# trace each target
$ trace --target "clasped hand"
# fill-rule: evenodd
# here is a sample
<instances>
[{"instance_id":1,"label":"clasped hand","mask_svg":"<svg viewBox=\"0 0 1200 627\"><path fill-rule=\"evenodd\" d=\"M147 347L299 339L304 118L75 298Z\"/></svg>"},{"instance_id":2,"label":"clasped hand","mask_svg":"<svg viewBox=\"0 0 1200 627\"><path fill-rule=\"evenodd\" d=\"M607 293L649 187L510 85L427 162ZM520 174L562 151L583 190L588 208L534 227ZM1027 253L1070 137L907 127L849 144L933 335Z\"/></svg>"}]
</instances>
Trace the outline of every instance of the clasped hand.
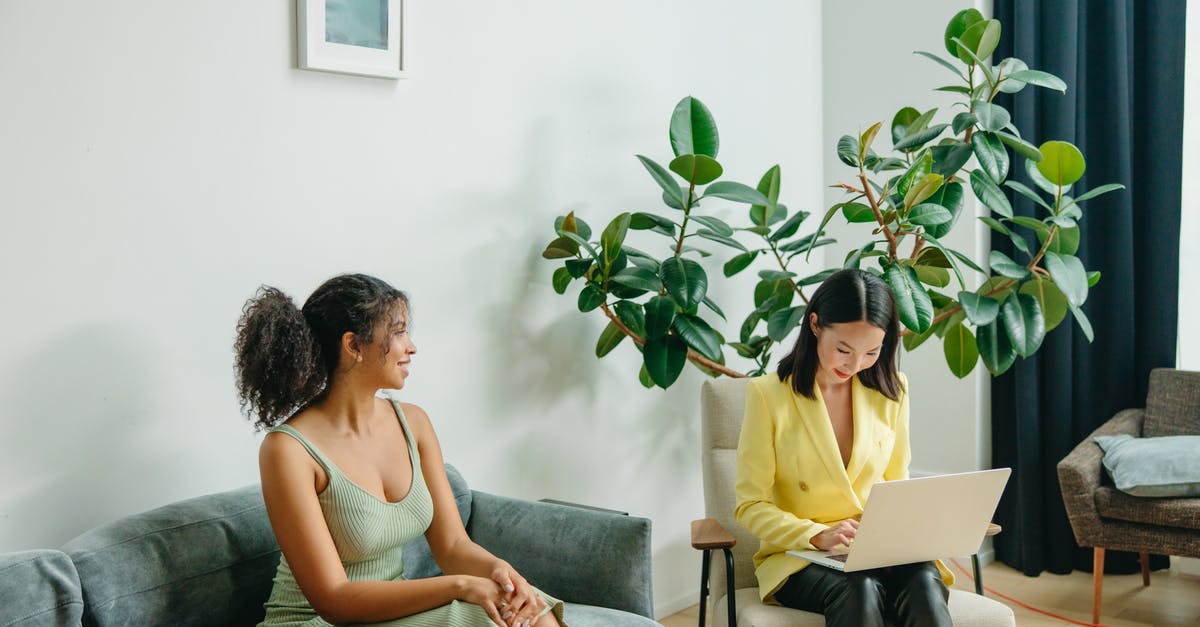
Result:
<instances>
[{"instance_id":1,"label":"clasped hand","mask_svg":"<svg viewBox=\"0 0 1200 627\"><path fill-rule=\"evenodd\" d=\"M852 518L841 521L812 537L810 543L819 550L827 551L842 546L848 546L855 537L859 524L858 520Z\"/></svg>"},{"instance_id":2,"label":"clasped hand","mask_svg":"<svg viewBox=\"0 0 1200 627\"><path fill-rule=\"evenodd\" d=\"M463 600L482 606L494 623L502 627L530 627L545 608L545 602L527 581L510 567L502 566L492 571L490 579L481 577L471 577L467 592Z\"/></svg>"}]
</instances>

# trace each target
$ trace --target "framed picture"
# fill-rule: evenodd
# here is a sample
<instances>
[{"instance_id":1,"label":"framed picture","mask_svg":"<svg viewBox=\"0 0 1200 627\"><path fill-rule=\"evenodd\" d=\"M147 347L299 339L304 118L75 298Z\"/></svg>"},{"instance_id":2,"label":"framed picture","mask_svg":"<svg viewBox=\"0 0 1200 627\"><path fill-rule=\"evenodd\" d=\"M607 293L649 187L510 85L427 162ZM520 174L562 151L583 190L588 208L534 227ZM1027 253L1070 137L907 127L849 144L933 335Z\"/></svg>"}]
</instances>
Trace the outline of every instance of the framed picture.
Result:
<instances>
[{"instance_id":1,"label":"framed picture","mask_svg":"<svg viewBox=\"0 0 1200 627\"><path fill-rule=\"evenodd\" d=\"M404 74L403 33L403 0L297 0L298 46L298 64L301 69L316 70L386 78L402 78Z\"/></svg>"}]
</instances>

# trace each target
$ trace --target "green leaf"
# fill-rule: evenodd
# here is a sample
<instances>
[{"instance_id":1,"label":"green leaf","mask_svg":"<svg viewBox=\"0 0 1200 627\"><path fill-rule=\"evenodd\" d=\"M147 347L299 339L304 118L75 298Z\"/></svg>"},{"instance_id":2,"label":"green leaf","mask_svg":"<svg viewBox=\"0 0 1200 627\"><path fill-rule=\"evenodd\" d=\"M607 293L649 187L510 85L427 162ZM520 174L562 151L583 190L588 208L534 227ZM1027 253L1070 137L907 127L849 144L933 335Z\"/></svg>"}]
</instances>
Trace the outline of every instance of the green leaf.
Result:
<instances>
[{"instance_id":1,"label":"green leaf","mask_svg":"<svg viewBox=\"0 0 1200 627\"><path fill-rule=\"evenodd\" d=\"M613 219L605 229L601 236L602 249L608 262L611 263L620 254L622 245L628 230L631 219L630 213L621 213Z\"/></svg>"},{"instance_id":2,"label":"green leaf","mask_svg":"<svg viewBox=\"0 0 1200 627\"><path fill-rule=\"evenodd\" d=\"M1026 267L1014 261L1002 252L993 249L989 254L989 264L992 270L998 274L1009 278L1018 279L1022 279L1027 276L1029 272Z\"/></svg>"},{"instance_id":3,"label":"green leaf","mask_svg":"<svg viewBox=\"0 0 1200 627\"><path fill-rule=\"evenodd\" d=\"M958 36L959 45L954 52L965 64L980 63L994 51L1000 36L1001 26L999 20L991 19L973 23ZM989 83L995 82L989 78Z\"/></svg>"},{"instance_id":4,"label":"green leaf","mask_svg":"<svg viewBox=\"0 0 1200 627\"><path fill-rule=\"evenodd\" d=\"M1016 191L1044 208L1048 211L1051 211L1051 207L1034 191L1026 186L1014 180L1009 180L1004 183L1004 185Z\"/></svg>"},{"instance_id":5,"label":"green leaf","mask_svg":"<svg viewBox=\"0 0 1200 627\"><path fill-rule=\"evenodd\" d=\"M733 238L721 235L712 231L706 229L702 229L697 231L696 235L708 240L720 243L733 248L740 250L748 253L748 249L742 244Z\"/></svg>"},{"instance_id":6,"label":"green leaf","mask_svg":"<svg viewBox=\"0 0 1200 627\"><path fill-rule=\"evenodd\" d=\"M980 132L972 134L971 145L981 167L995 183L999 184L1004 181L1009 169L1009 156L1004 145L995 133L987 132Z\"/></svg>"},{"instance_id":7,"label":"green leaf","mask_svg":"<svg viewBox=\"0 0 1200 627\"><path fill-rule=\"evenodd\" d=\"M626 336L615 323L610 321L599 336L595 349L596 358L602 358L614 349Z\"/></svg>"},{"instance_id":8,"label":"green leaf","mask_svg":"<svg viewBox=\"0 0 1200 627\"><path fill-rule=\"evenodd\" d=\"M973 324L977 326L987 325L994 321L1000 310L1000 302L989 297L979 294L964 290L959 292L958 299L968 320Z\"/></svg>"},{"instance_id":9,"label":"green leaf","mask_svg":"<svg viewBox=\"0 0 1200 627\"><path fill-rule=\"evenodd\" d=\"M576 234L586 240L591 237L591 230L587 223L582 219L576 217L573 211L564 216L557 217L555 221L555 230L558 235L564 235L565 232L571 232Z\"/></svg>"},{"instance_id":10,"label":"green leaf","mask_svg":"<svg viewBox=\"0 0 1200 627\"><path fill-rule=\"evenodd\" d=\"M1015 72L1028 69L1026 63L1019 59L1010 57L1002 60L998 66L999 91L1006 93L1016 93L1025 87L1025 82L1018 79L1013 79L1012 76Z\"/></svg>"},{"instance_id":11,"label":"green leaf","mask_svg":"<svg viewBox=\"0 0 1200 627\"><path fill-rule=\"evenodd\" d=\"M1080 260L1073 256L1047 252L1044 258L1047 270L1054 282L1063 293L1070 305L1074 308L1080 307L1086 300L1088 287L1086 272Z\"/></svg>"},{"instance_id":12,"label":"green leaf","mask_svg":"<svg viewBox=\"0 0 1200 627\"><path fill-rule=\"evenodd\" d=\"M899 150L911 152L940 135L950 124L939 124L915 132L907 136L893 146L894 150Z\"/></svg>"},{"instance_id":13,"label":"green leaf","mask_svg":"<svg viewBox=\"0 0 1200 627\"><path fill-rule=\"evenodd\" d=\"M983 60L971 49L967 49L963 41L959 39L956 43L960 44L959 51L965 54L964 62L970 64L972 63L983 73L987 83L976 86L975 91L972 95L972 98L978 100L985 97L991 85L994 85L996 80L987 63ZM970 44L974 48L975 44Z\"/></svg>"},{"instance_id":14,"label":"green leaf","mask_svg":"<svg viewBox=\"0 0 1200 627\"><path fill-rule=\"evenodd\" d=\"M904 174L900 176L895 188L896 193L902 198L906 196L912 187L926 176L932 172L932 152L926 151L916 158Z\"/></svg>"},{"instance_id":15,"label":"green leaf","mask_svg":"<svg viewBox=\"0 0 1200 627\"><path fill-rule=\"evenodd\" d=\"M669 298L662 296L654 296L644 305L645 311L645 331L647 339L665 336L672 325L676 312L676 306Z\"/></svg>"},{"instance_id":16,"label":"green leaf","mask_svg":"<svg viewBox=\"0 0 1200 627\"><path fill-rule=\"evenodd\" d=\"M917 275L920 282L929 285L936 287L946 287L950 281L950 274L947 269L921 265L912 265L913 268Z\"/></svg>"},{"instance_id":17,"label":"green leaf","mask_svg":"<svg viewBox=\"0 0 1200 627\"><path fill-rule=\"evenodd\" d=\"M926 227L926 234L935 238L944 237L951 229L957 220L963 205L963 185L957 182L949 182L941 187L927 202L935 203L947 209L951 215L951 220L943 224Z\"/></svg>"},{"instance_id":18,"label":"green leaf","mask_svg":"<svg viewBox=\"0 0 1200 627\"><path fill-rule=\"evenodd\" d=\"M837 154L840 160L847 165L853 167L857 167L860 165L858 160L859 144L857 139L850 135L843 135L839 140L837 144Z\"/></svg>"},{"instance_id":19,"label":"green leaf","mask_svg":"<svg viewBox=\"0 0 1200 627\"><path fill-rule=\"evenodd\" d=\"M727 318L725 314L710 297L706 296L702 303L704 305L724 320Z\"/></svg>"},{"instance_id":20,"label":"green leaf","mask_svg":"<svg viewBox=\"0 0 1200 627\"><path fill-rule=\"evenodd\" d=\"M892 289L895 298L901 321L908 329L920 333L929 328L933 317L933 307L928 294L922 286L913 268L894 263L884 270L884 279Z\"/></svg>"},{"instance_id":21,"label":"green leaf","mask_svg":"<svg viewBox=\"0 0 1200 627\"><path fill-rule=\"evenodd\" d=\"M1072 306L1070 309L1072 313L1089 343L1093 341L1094 337L1093 329L1089 320L1080 308Z\"/></svg>"},{"instance_id":22,"label":"green leaf","mask_svg":"<svg viewBox=\"0 0 1200 627\"><path fill-rule=\"evenodd\" d=\"M932 172L938 174L948 179L956 174L970 159L973 153L971 146L962 142L956 142L950 145L939 145L931 148L934 164Z\"/></svg>"},{"instance_id":23,"label":"green leaf","mask_svg":"<svg viewBox=\"0 0 1200 627\"><path fill-rule=\"evenodd\" d=\"M753 251L741 254L734 257L724 264L723 270L726 277L731 277L740 272L751 264L759 253L759 251Z\"/></svg>"},{"instance_id":24,"label":"green leaf","mask_svg":"<svg viewBox=\"0 0 1200 627\"><path fill-rule=\"evenodd\" d=\"M575 241L566 236L557 238L551 242L542 253L542 257L546 259L556 259L574 257L578 254L579 246Z\"/></svg>"},{"instance_id":25,"label":"green leaf","mask_svg":"<svg viewBox=\"0 0 1200 627\"><path fill-rule=\"evenodd\" d=\"M1125 186L1120 184L1106 184L1095 188L1075 198L1074 201L1077 204L1106 193L1113 191L1125 189Z\"/></svg>"},{"instance_id":26,"label":"green leaf","mask_svg":"<svg viewBox=\"0 0 1200 627\"><path fill-rule=\"evenodd\" d=\"M904 107L895 114L891 123L891 131L893 144L897 143L904 139L907 135L909 126L921 116L920 112L911 107Z\"/></svg>"},{"instance_id":27,"label":"green leaf","mask_svg":"<svg viewBox=\"0 0 1200 627\"><path fill-rule=\"evenodd\" d=\"M683 211L684 207L682 203L682 198L674 196L666 191L662 191L662 199L665 205L676 210ZM682 191L680 193L682 196Z\"/></svg>"},{"instance_id":28,"label":"green leaf","mask_svg":"<svg viewBox=\"0 0 1200 627\"><path fill-rule=\"evenodd\" d=\"M778 201L781 183L781 173L779 165L773 165L760 179L757 190L765 196L770 202L764 205L752 205L750 209L750 218L752 223L759 226L767 226L777 221L775 214L775 206Z\"/></svg>"},{"instance_id":29,"label":"green leaf","mask_svg":"<svg viewBox=\"0 0 1200 627\"><path fill-rule=\"evenodd\" d=\"M552 285L555 292L561 295L565 293L565 291L572 279L570 272L564 267L560 267L555 270L552 277Z\"/></svg>"},{"instance_id":30,"label":"green leaf","mask_svg":"<svg viewBox=\"0 0 1200 627\"><path fill-rule=\"evenodd\" d=\"M734 229L721 219L714 217L691 214L690 219L708 228L717 234L728 237L734 235Z\"/></svg>"},{"instance_id":31,"label":"green leaf","mask_svg":"<svg viewBox=\"0 0 1200 627\"><path fill-rule=\"evenodd\" d=\"M1051 140L1042 144L1039 149L1043 157L1041 161L1037 163L1037 169L1050 182L1060 186L1070 185L1081 178L1086 168L1086 164L1082 154L1078 148L1068 142Z\"/></svg>"},{"instance_id":32,"label":"green leaf","mask_svg":"<svg viewBox=\"0 0 1200 627\"><path fill-rule=\"evenodd\" d=\"M613 309L623 324L636 334L640 336L645 336L645 316L641 305L627 300L619 300L614 304Z\"/></svg>"},{"instance_id":33,"label":"green leaf","mask_svg":"<svg viewBox=\"0 0 1200 627\"><path fill-rule=\"evenodd\" d=\"M767 269L759 271L758 275L761 279L769 281L790 280L796 277L796 273L782 270Z\"/></svg>"},{"instance_id":34,"label":"green leaf","mask_svg":"<svg viewBox=\"0 0 1200 627\"><path fill-rule=\"evenodd\" d=\"M997 132L997 135L1003 143L1009 146L1026 158L1038 161L1042 158L1041 153L1037 147L1021 138L1009 133L1001 132Z\"/></svg>"},{"instance_id":35,"label":"green leaf","mask_svg":"<svg viewBox=\"0 0 1200 627\"><path fill-rule=\"evenodd\" d=\"M921 265L948 269L953 266L943 251L934 247L927 247L921 250L916 260L916 265ZM868 245L874 247L874 241Z\"/></svg>"},{"instance_id":36,"label":"green leaf","mask_svg":"<svg viewBox=\"0 0 1200 627\"><path fill-rule=\"evenodd\" d=\"M639 381L645 388L649 389L654 387L654 382L651 378L643 362L643 364L640 369L639 374Z\"/></svg>"},{"instance_id":37,"label":"green leaf","mask_svg":"<svg viewBox=\"0 0 1200 627\"><path fill-rule=\"evenodd\" d=\"M944 336L943 348L947 363L952 373L959 379L966 377L974 368L979 358L979 352L974 335L960 322L949 329Z\"/></svg>"},{"instance_id":38,"label":"green leaf","mask_svg":"<svg viewBox=\"0 0 1200 627\"><path fill-rule=\"evenodd\" d=\"M687 347L681 339L673 335L668 335L647 340L643 348L643 355L644 365L650 377L655 384L665 389L675 382L686 364L687 352Z\"/></svg>"},{"instance_id":39,"label":"green leaf","mask_svg":"<svg viewBox=\"0 0 1200 627\"><path fill-rule=\"evenodd\" d=\"M669 295L681 308L686 310L698 306L706 295L708 283L706 274L700 264L692 260L673 257L665 261L661 264L659 276Z\"/></svg>"},{"instance_id":40,"label":"green leaf","mask_svg":"<svg viewBox=\"0 0 1200 627\"><path fill-rule=\"evenodd\" d=\"M642 267L628 267L612 275L608 281L621 285L638 290L642 290L653 293L657 293L662 289L662 284L657 273L648 268Z\"/></svg>"},{"instance_id":41,"label":"green leaf","mask_svg":"<svg viewBox=\"0 0 1200 627\"><path fill-rule=\"evenodd\" d=\"M819 227L814 235L823 233L825 228L832 217L842 205L836 204L828 209ZM814 237L809 240L806 252L806 260L816 246L816 237Z\"/></svg>"},{"instance_id":42,"label":"green leaf","mask_svg":"<svg viewBox=\"0 0 1200 627\"><path fill-rule=\"evenodd\" d=\"M1068 310L1068 304L1065 297L1052 281L1035 275L1035 277L1021 286L1019 293L1034 297L1041 307L1046 333L1055 328L1064 320Z\"/></svg>"},{"instance_id":43,"label":"green leaf","mask_svg":"<svg viewBox=\"0 0 1200 627\"><path fill-rule=\"evenodd\" d=\"M978 288L975 293L993 298L1001 303L1013 290L1015 281L1001 276L991 276Z\"/></svg>"},{"instance_id":44,"label":"green leaf","mask_svg":"<svg viewBox=\"0 0 1200 627\"><path fill-rule=\"evenodd\" d=\"M931 337L933 337L935 326L933 326L921 333L912 333L902 336L902 343L906 351L911 352L913 351Z\"/></svg>"},{"instance_id":45,"label":"green leaf","mask_svg":"<svg viewBox=\"0 0 1200 627\"><path fill-rule=\"evenodd\" d=\"M636 212L631 215L629 228L636 230L647 230L652 229L670 237L674 236L677 225L671 220L667 218L653 214L644 212Z\"/></svg>"},{"instance_id":46,"label":"green leaf","mask_svg":"<svg viewBox=\"0 0 1200 627\"><path fill-rule=\"evenodd\" d=\"M1080 230L1077 226L1070 228L1060 228L1056 230L1053 240L1047 250L1061 255L1074 255L1078 250L1080 242ZM1038 238L1040 244L1045 245L1046 238L1049 237L1049 229L1036 230Z\"/></svg>"},{"instance_id":47,"label":"green leaf","mask_svg":"<svg viewBox=\"0 0 1200 627\"><path fill-rule=\"evenodd\" d=\"M778 342L782 342L791 331L803 321L806 308L803 306L783 308L772 313L767 321L768 337L773 341Z\"/></svg>"},{"instance_id":48,"label":"green leaf","mask_svg":"<svg viewBox=\"0 0 1200 627\"><path fill-rule=\"evenodd\" d=\"M670 142L676 156L689 154L702 155L712 158L716 158L719 147L719 138L715 120L705 105L695 98L689 96L682 99L676 106L672 114L670 124Z\"/></svg>"},{"instance_id":49,"label":"green leaf","mask_svg":"<svg viewBox=\"0 0 1200 627\"><path fill-rule=\"evenodd\" d=\"M1012 233L1010 230L999 221L988 216L983 216L979 218L982 221L995 231L1006 236L1011 237Z\"/></svg>"},{"instance_id":50,"label":"green leaf","mask_svg":"<svg viewBox=\"0 0 1200 627\"><path fill-rule=\"evenodd\" d=\"M1100 281L1101 275L1101 271L1092 271L1087 273L1087 280L1089 288L1093 287Z\"/></svg>"},{"instance_id":51,"label":"green leaf","mask_svg":"<svg viewBox=\"0 0 1200 627\"><path fill-rule=\"evenodd\" d=\"M952 130L956 135L964 132L965 130L978 122L976 116L970 112L966 112L965 111L957 114L952 121Z\"/></svg>"},{"instance_id":52,"label":"green leaf","mask_svg":"<svg viewBox=\"0 0 1200 627\"><path fill-rule=\"evenodd\" d=\"M719 178L723 172L723 168L716 160L704 155L683 154L670 161L669 169L694 185L705 185Z\"/></svg>"},{"instance_id":53,"label":"green leaf","mask_svg":"<svg viewBox=\"0 0 1200 627\"><path fill-rule=\"evenodd\" d=\"M746 185L729 181L722 181L710 184L701 198L715 197L742 203L763 205L770 204L769 199L757 190Z\"/></svg>"},{"instance_id":54,"label":"green leaf","mask_svg":"<svg viewBox=\"0 0 1200 627\"><path fill-rule=\"evenodd\" d=\"M1065 94L1067 86L1063 80L1052 74L1042 71L1026 69L1021 69L1011 73L1009 77L1014 80L1019 81L1023 83L1056 90Z\"/></svg>"},{"instance_id":55,"label":"green leaf","mask_svg":"<svg viewBox=\"0 0 1200 627\"><path fill-rule=\"evenodd\" d=\"M1011 117L1008 111L1002 107L989 102L979 101L973 101L972 106L974 114L978 121L980 128L985 131L998 131L1008 126L1011 121Z\"/></svg>"},{"instance_id":56,"label":"green leaf","mask_svg":"<svg viewBox=\"0 0 1200 627\"><path fill-rule=\"evenodd\" d=\"M702 319L697 316L685 314L681 314L675 317L672 327L684 342L699 354L711 360L719 362L723 359L720 340L715 330Z\"/></svg>"},{"instance_id":57,"label":"green leaf","mask_svg":"<svg viewBox=\"0 0 1200 627\"><path fill-rule=\"evenodd\" d=\"M1013 293L1002 303L1000 317L1007 333L1017 354L1025 358L1036 352L1043 340L1045 332L1045 325L1043 315L1039 303L1032 295Z\"/></svg>"},{"instance_id":58,"label":"green leaf","mask_svg":"<svg viewBox=\"0 0 1200 627\"><path fill-rule=\"evenodd\" d=\"M1013 218L1013 210L1007 198L990 176L985 174L980 170L973 170L970 176L970 183L975 196L989 209L996 214L1006 218Z\"/></svg>"},{"instance_id":59,"label":"green leaf","mask_svg":"<svg viewBox=\"0 0 1200 627\"><path fill-rule=\"evenodd\" d=\"M957 251L945 247L937 238L932 235L927 233L924 237L925 242L930 246L942 252L944 257L949 261L952 269L960 285L965 285L964 280L960 270L954 260L956 258L967 263L968 266L982 273L982 270L968 257Z\"/></svg>"},{"instance_id":60,"label":"green leaf","mask_svg":"<svg viewBox=\"0 0 1200 627\"><path fill-rule=\"evenodd\" d=\"M784 307L790 305L795 294L792 281L788 280L763 280L755 285L754 300L754 305L764 313L772 308ZM766 305L773 300L774 302L770 307Z\"/></svg>"},{"instance_id":61,"label":"green leaf","mask_svg":"<svg viewBox=\"0 0 1200 627\"><path fill-rule=\"evenodd\" d=\"M973 8L969 8L958 12L949 21L945 30L944 39L945 46L948 52L952 55L957 55L957 44L952 40L955 38L960 38L965 31L971 26L979 22L983 22L984 18L978 10Z\"/></svg>"},{"instance_id":62,"label":"green leaf","mask_svg":"<svg viewBox=\"0 0 1200 627\"><path fill-rule=\"evenodd\" d=\"M1008 370L1016 360L1016 352L1007 335L1000 327L1001 322L999 319L990 324L978 327L977 332L977 346L984 365L994 375L998 375Z\"/></svg>"},{"instance_id":63,"label":"green leaf","mask_svg":"<svg viewBox=\"0 0 1200 627\"><path fill-rule=\"evenodd\" d=\"M804 211L799 211L791 217L780 226L768 239L773 242L788 238L795 234L804 220L808 218L810 214Z\"/></svg>"},{"instance_id":64,"label":"green leaf","mask_svg":"<svg viewBox=\"0 0 1200 627\"><path fill-rule=\"evenodd\" d=\"M681 209L684 203L683 192L679 185L669 172L656 162L648 158L641 155L636 155L639 160L655 181L660 186L664 193L664 198L675 203L674 207Z\"/></svg>"},{"instance_id":65,"label":"green leaf","mask_svg":"<svg viewBox=\"0 0 1200 627\"><path fill-rule=\"evenodd\" d=\"M1033 183L1041 190L1045 193L1055 197L1059 192L1059 186L1047 179L1039 169L1039 162L1027 159L1025 164L1027 173ZM1064 186L1060 193L1067 194L1070 186Z\"/></svg>"},{"instance_id":66,"label":"green leaf","mask_svg":"<svg viewBox=\"0 0 1200 627\"><path fill-rule=\"evenodd\" d=\"M928 227L943 224L950 222L953 217L950 211L940 205L932 203L922 203L912 208L907 216L907 220L914 224Z\"/></svg>"},{"instance_id":67,"label":"green leaf","mask_svg":"<svg viewBox=\"0 0 1200 627\"><path fill-rule=\"evenodd\" d=\"M861 135L860 140L859 152L858 157L861 163L865 159L876 136L883 123L882 121L873 125Z\"/></svg>"},{"instance_id":68,"label":"green leaf","mask_svg":"<svg viewBox=\"0 0 1200 627\"><path fill-rule=\"evenodd\" d=\"M861 223L876 222L875 215L870 206L859 203L846 203L841 206L842 213L848 223Z\"/></svg>"},{"instance_id":69,"label":"green leaf","mask_svg":"<svg viewBox=\"0 0 1200 627\"><path fill-rule=\"evenodd\" d=\"M872 241L860 248L854 249L847 254L842 267L846 269L858 269L860 265L861 259L867 253L873 252L876 242Z\"/></svg>"},{"instance_id":70,"label":"green leaf","mask_svg":"<svg viewBox=\"0 0 1200 627\"><path fill-rule=\"evenodd\" d=\"M584 287L579 296L577 303L578 309L582 312L588 312L597 308L606 301L606 294L594 285L589 284Z\"/></svg>"},{"instance_id":71,"label":"green leaf","mask_svg":"<svg viewBox=\"0 0 1200 627\"><path fill-rule=\"evenodd\" d=\"M566 269L572 278L579 278L585 275L593 263L592 259L568 259L564 264Z\"/></svg>"},{"instance_id":72,"label":"green leaf","mask_svg":"<svg viewBox=\"0 0 1200 627\"><path fill-rule=\"evenodd\" d=\"M914 53L925 57L936 62L957 75L961 79L966 83L966 77L961 71L949 62L938 56L928 52L920 51L914 51Z\"/></svg>"},{"instance_id":73,"label":"green leaf","mask_svg":"<svg viewBox=\"0 0 1200 627\"><path fill-rule=\"evenodd\" d=\"M796 285L800 286L800 287L822 283L826 279L838 270L835 268L830 268L804 278L796 282Z\"/></svg>"}]
</instances>

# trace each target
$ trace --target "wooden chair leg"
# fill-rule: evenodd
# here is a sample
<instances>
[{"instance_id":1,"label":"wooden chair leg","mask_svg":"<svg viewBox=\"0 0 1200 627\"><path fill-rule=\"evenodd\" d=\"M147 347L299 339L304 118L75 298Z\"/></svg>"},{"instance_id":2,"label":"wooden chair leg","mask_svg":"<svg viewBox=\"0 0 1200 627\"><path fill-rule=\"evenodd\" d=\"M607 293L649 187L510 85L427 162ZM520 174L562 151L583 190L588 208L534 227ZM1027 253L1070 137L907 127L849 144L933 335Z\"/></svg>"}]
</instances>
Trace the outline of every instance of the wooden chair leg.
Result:
<instances>
[{"instance_id":1,"label":"wooden chair leg","mask_svg":"<svg viewBox=\"0 0 1200 627\"><path fill-rule=\"evenodd\" d=\"M1149 586L1150 582L1149 578L1150 574L1149 565L1149 556L1148 552L1139 552L1139 559L1143 583L1144 587Z\"/></svg>"},{"instance_id":2,"label":"wooden chair leg","mask_svg":"<svg viewBox=\"0 0 1200 627\"><path fill-rule=\"evenodd\" d=\"M1099 619L1101 608L1102 578L1103 580L1105 548L1101 547L1094 547L1093 574L1094 591L1093 612L1093 623L1099 623Z\"/></svg>"}]
</instances>

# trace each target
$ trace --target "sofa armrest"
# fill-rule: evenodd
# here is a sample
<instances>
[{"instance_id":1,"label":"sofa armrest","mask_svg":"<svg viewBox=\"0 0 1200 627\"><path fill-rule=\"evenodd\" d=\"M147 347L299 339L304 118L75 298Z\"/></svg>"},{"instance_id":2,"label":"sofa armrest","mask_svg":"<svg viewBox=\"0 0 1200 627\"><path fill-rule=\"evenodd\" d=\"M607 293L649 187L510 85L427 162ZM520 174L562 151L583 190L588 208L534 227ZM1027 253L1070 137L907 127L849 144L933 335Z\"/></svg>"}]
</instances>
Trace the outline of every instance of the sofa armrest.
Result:
<instances>
[{"instance_id":1,"label":"sofa armrest","mask_svg":"<svg viewBox=\"0 0 1200 627\"><path fill-rule=\"evenodd\" d=\"M40 549L0 554L0 626L44 627L81 624L84 604L78 573L69 557L60 551Z\"/></svg>"},{"instance_id":2,"label":"sofa armrest","mask_svg":"<svg viewBox=\"0 0 1200 627\"><path fill-rule=\"evenodd\" d=\"M1144 414L1143 409L1127 409L1120 412L1089 435L1058 463L1057 470L1065 508L1079 546L1092 546L1103 545L1102 539L1103 529L1095 502L1094 491L1101 486L1103 452L1093 440L1095 436L1129 434L1138 437L1141 433Z\"/></svg>"},{"instance_id":3,"label":"sofa armrest","mask_svg":"<svg viewBox=\"0 0 1200 627\"><path fill-rule=\"evenodd\" d=\"M507 561L530 582L548 594L565 601L621 610L652 618L651 520L556 504L529 501L473 491L472 516L466 529L473 540L497 556Z\"/></svg>"}]
</instances>

